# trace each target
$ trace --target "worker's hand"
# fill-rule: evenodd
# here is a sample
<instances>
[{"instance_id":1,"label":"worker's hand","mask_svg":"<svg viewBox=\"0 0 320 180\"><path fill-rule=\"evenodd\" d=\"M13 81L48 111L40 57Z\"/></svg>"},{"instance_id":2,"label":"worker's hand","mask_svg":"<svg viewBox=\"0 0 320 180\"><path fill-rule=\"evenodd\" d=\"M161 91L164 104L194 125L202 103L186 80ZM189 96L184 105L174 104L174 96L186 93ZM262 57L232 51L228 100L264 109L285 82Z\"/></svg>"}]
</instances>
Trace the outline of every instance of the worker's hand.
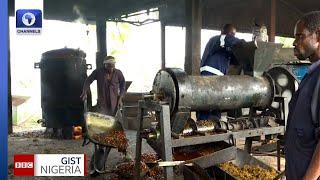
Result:
<instances>
[{"instance_id":1,"label":"worker's hand","mask_svg":"<svg viewBox=\"0 0 320 180\"><path fill-rule=\"evenodd\" d=\"M303 180L317 180L318 178L319 177L314 174L311 174L307 172L302 179Z\"/></svg>"},{"instance_id":2,"label":"worker's hand","mask_svg":"<svg viewBox=\"0 0 320 180\"><path fill-rule=\"evenodd\" d=\"M256 39L255 38L254 43L255 47L258 48L258 44Z\"/></svg>"},{"instance_id":3,"label":"worker's hand","mask_svg":"<svg viewBox=\"0 0 320 180\"><path fill-rule=\"evenodd\" d=\"M118 100L118 104L116 105L118 105L118 109L121 109L123 105L122 99L121 95Z\"/></svg>"},{"instance_id":4,"label":"worker's hand","mask_svg":"<svg viewBox=\"0 0 320 180\"><path fill-rule=\"evenodd\" d=\"M83 91L81 95L80 94L80 98L84 101L87 99L87 95L86 91Z\"/></svg>"}]
</instances>

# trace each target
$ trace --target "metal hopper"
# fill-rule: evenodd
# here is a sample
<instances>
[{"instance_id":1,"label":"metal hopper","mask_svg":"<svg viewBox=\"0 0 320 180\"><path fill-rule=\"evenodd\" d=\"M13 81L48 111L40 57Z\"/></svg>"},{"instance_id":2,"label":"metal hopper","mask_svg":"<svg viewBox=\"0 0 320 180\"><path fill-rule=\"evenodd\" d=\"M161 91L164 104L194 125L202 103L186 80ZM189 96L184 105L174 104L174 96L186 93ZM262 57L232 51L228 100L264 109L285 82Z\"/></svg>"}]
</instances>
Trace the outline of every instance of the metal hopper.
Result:
<instances>
[{"instance_id":1,"label":"metal hopper","mask_svg":"<svg viewBox=\"0 0 320 180\"><path fill-rule=\"evenodd\" d=\"M86 125L88 138L93 142L100 145L114 147L113 145L105 143L106 142L101 141L99 142L95 136L100 135L102 135L107 136L116 131L124 131L122 126L120 122L114 117L98 113L91 112L87 112L85 115Z\"/></svg>"},{"instance_id":2,"label":"metal hopper","mask_svg":"<svg viewBox=\"0 0 320 180\"><path fill-rule=\"evenodd\" d=\"M234 164L239 167L243 167L245 165L257 165L264 169L270 170L274 169L273 168L259 160L255 158L246 152L242 150L235 147L230 147L214 153L210 155L195 159L193 161L194 164L198 164L196 166L201 168L195 168L198 170L196 171L189 166L184 166L184 177L188 179L193 179L199 176L199 172L201 174L207 174L207 177L211 177L205 179L215 179L232 180L236 179L236 178L224 171L216 165L222 164L220 163L230 162L230 161Z\"/></svg>"}]
</instances>

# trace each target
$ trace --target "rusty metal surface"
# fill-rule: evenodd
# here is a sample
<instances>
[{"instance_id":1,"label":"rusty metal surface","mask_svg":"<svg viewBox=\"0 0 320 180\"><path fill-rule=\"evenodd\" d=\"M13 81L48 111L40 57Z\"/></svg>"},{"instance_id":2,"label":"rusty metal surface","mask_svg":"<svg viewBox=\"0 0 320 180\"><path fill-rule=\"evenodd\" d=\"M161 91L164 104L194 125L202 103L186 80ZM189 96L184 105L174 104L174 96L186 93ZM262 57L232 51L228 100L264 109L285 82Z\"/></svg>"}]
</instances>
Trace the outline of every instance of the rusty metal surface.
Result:
<instances>
[{"instance_id":1,"label":"rusty metal surface","mask_svg":"<svg viewBox=\"0 0 320 180\"><path fill-rule=\"evenodd\" d=\"M208 133L215 134L223 132L232 131L236 131L255 128L266 127L268 126L269 121L274 121L274 117L265 116L267 117L254 117L251 122L248 117L244 117L241 119L236 119L227 121L229 122L222 121L208 120L204 120L198 121L196 122L192 120L187 122L187 123L184 130L182 131L181 135L184 136L191 136L197 134L203 134Z\"/></svg>"},{"instance_id":2,"label":"rusty metal surface","mask_svg":"<svg viewBox=\"0 0 320 180\"><path fill-rule=\"evenodd\" d=\"M214 131L216 126L216 122L214 121L209 120L203 121L203 120L201 121L197 121L196 124L197 129L195 130L198 132L212 132Z\"/></svg>"},{"instance_id":3,"label":"rusty metal surface","mask_svg":"<svg viewBox=\"0 0 320 180\"><path fill-rule=\"evenodd\" d=\"M268 69L275 60L277 57L283 45L278 43L264 42L257 42L258 47L254 55L254 74L255 76L259 76L263 74L263 72L267 71Z\"/></svg>"},{"instance_id":4,"label":"rusty metal surface","mask_svg":"<svg viewBox=\"0 0 320 180\"><path fill-rule=\"evenodd\" d=\"M173 115L172 120L171 118L172 123L171 128L172 132L179 134L184 130L186 123L187 125L187 120L189 119L190 115L190 110L186 108L184 109L179 109L179 111Z\"/></svg>"},{"instance_id":5,"label":"rusty metal surface","mask_svg":"<svg viewBox=\"0 0 320 180\"><path fill-rule=\"evenodd\" d=\"M186 161L199 159L199 161L202 157L204 161L206 159L205 157L213 153L223 150L223 149L231 147L232 145L224 141L218 141L220 142L215 142L211 143L196 145L181 147L177 147L173 149L173 156L175 161Z\"/></svg>"},{"instance_id":6,"label":"rusty metal surface","mask_svg":"<svg viewBox=\"0 0 320 180\"><path fill-rule=\"evenodd\" d=\"M183 131L182 131L181 135L189 135L196 131L197 131L197 125L195 121L192 119L190 118L188 119Z\"/></svg>"},{"instance_id":7,"label":"rusty metal surface","mask_svg":"<svg viewBox=\"0 0 320 180\"><path fill-rule=\"evenodd\" d=\"M186 148L197 147L200 145L221 141L226 141L235 139L240 138L251 137L255 137L263 135L275 134L283 134L285 128L284 126L272 127L267 127L244 130L234 131L228 131L224 133L216 134L204 133L200 133L194 136L183 137L178 135L178 140L177 137L172 137L174 133L171 132L171 117L169 107L164 101L155 101L149 100L147 101L139 101L139 105L141 112L139 112L140 116L143 114L143 110L150 111L155 111L160 113L161 117L159 118L160 128L160 134L157 138L147 139L148 144L159 154L164 161L172 161L173 157L172 150L180 148ZM233 159L235 152L230 150L229 153L219 153L219 151L212 153L206 149L203 150L204 153L202 157L197 157L189 161L193 161L197 160L201 167L210 167L216 164L228 161ZM141 153L141 143L142 139L141 132L143 132L142 125L138 134L137 139L136 162L140 161ZM170 179L172 176L172 168L167 168L165 172L166 179ZM190 132L196 129L201 129L202 126L197 125L197 123L191 123ZM137 165L136 172L139 172L140 170ZM139 118L141 124L144 119ZM210 124L209 129L212 127Z\"/></svg>"},{"instance_id":8,"label":"rusty metal surface","mask_svg":"<svg viewBox=\"0 0 320 180\"><path fill-rule=\"evenodd\" d=\"M227 148L220 151L218 151L209 155L195 159L192 160L193 164L197 164L200 168L204 170L203 172L212 172L212 170L219 174L220 176L216 177L216 179L222 175L218 173L222 173L225 171L215 171L217 170L217 166L216 165L230 161L237 166L242 167L245 165L257 165L261 167L262 168L270 170L273 169L272 167L255 158L246 152L233 146L234 147ZM188 174L195 177L196 173L191 171Z\"/></svg>"},{"instance_id":9,"label":"rusty metal surface","mask_svg":"<svg viewBox=\"0 0 320 180\"><path fill-rule=\"evenodd\" d=\"M279 66L275 66L267 71L270 76L274 79L276 90L276 94L280 95L281 96L286 96L286 94L282 94L286 91L289 91L292 95L298 88L299 80L293 75L294 74L284 67Z\"/></svg>"},{"instance_id":10,"label":"rusty metal surface","mask_svg":"<svg viewBox=\"0 0 320 180\"><path fill-rule=\"evenodd\" d=\"M137 132L136 141L136 148L135 165L135 169L134 180L139 180L140 178L141 167L141 163L142 145L142 141L141 132L143 129L143 114L144 109L142 107L143 103L144 104L142 100L140 100L138 104L138 115L137 119L139 122L139 128Z\"/></svg>"},{"instance_id":11,"label":"rusty metal surface","mask_svg":"<svg viewBox=\"0 0 320 180\"><path fill-rule=\"evenodd\" d=\"M263 77L237 76L189 76L181 74L177 75L174 72L169 74L166 70L160 70L154 81L153 93L163 95L162 100L168 100L170 103L172 111L180 106L189 107L193 110L204 110L215 109L226 110L247 107L265 107L271 104L273 97L273 90L274 88L267 78Z\"/></svg>"},{"instance_id":12,"label":"rusty metal surface","mask_svg":"<svg viewBox=\"0 0 320 180\"><path fill-rule=\"evenodd\" d=\"M179 92L177 92L178 88L178 85L177 78L184 77L187 75L182 69L176 68L167 68L163 70L161 70L157 73L155 78L153 82L153 87L152 91L156 96L156 100L158 100L165 101L169 103L171 112L172 112L177 109L178 105L177 97Z\"/></svg>"},{"instance_id":13,"label":"rusty metal surface","mask_svg":"<svg viewBox=\"0 0 320 180\"><path fill-rule=\"evenodd\" d=\"M187 166L185 165L183 169L183 172L184 180L193 180L198 179L205 180L209 180L213 179L209 176L209 174L205 171L206 170L200 167L196 164L195 163L191 166Z\"/></svg>"},{"instance_id":14,"label":"rusty metal surface","mask_svg":"<svg viewBox=\"0 0 320 180\"><path fill-rule=\"evenodd\" d=\"M273 134L283 134L285 129L283 125L278 127L266 127L253 129L243 130L235 132L230 132L218 134L202 136L191 137L176 139L172 140L172 147L177 147L193 145L202 144L206 143L213 142L228 140L232 137L236 139L240 138L251 137Z\"/></svg>"},{"instance_id":15,"label":"rusty metal surface","mask_svg":"<svg viewBox=\"0 0 320 180\"><path fill-rule=\"evenodd\" d=\"M275 94L281 97L284 97L284 107L285 115L284 113L285 125L287 120L288 114L288 105L294 93L298 88L299 81L298 80L293 73L289 71L286 67L276 66L268 70L267 72L271 77L274 81L275 85ZM280 108L280 104L275 102L276 103L272 103L272 108L278 109Z\"/></svg>"},{"instance_id":16,"label":"rusty metal surface","mask_svg":"<svg viewBox=\"0 0 320 180\"><path fill-rule=\"evenodd\" d=\"M263 169L268 170L273 170L278 173L280 172L275 170L275 169L261 161L252 156L246 152L240 149L236 149L235 152L235 157L231 159L229 158L224 158L225 162L231 161L233 165L240 167L244 167L245 165L254 166L258 166ZM218 179L222 179L222 178L227 176L226 180L227 179L235 179L233 180L239 179L231 174L231 173L224 170L220 167L216 166L212 166L208 168L209 171L212 170L215 172L215 178ZM225 157L223 154L222 157Z\"/></svg>"},{"instance_id":17,"label":"rusty metal surface","mask_svg":"<svg viewBox=\"0 0 320 180\"><path fill-rule=\"evenodd\" d=\"M222 109L222 110L239 108L244 107L266 107L271 102L272 98L272 88L269 82L264 78L255 78L248 76L207 76L203 77L199 76L189 76L179 82L179 105L184 106L190 106L192 110Z\"/></svg>"},{"instance_id":18,"label":"rusty metal surface","mask_svg":"<svg viewBox=\"0 0 320 180\"><path fill-rule=\"evenodd\" d=\"M197 158L192 160L194 162L203 168L206 168L223 163L225 162L236 158L237 148L234 146L227 148L213 153L209 155Z\"/></svg>"},{"instance_id":19,"label":"rusty metal surface","mask_svg":"<svg viewBox=\"0 0 320 180\"><path fill-rule=\"evenodd\" d=\"M171 141L171 129L169 121L166 120L169 119L170 119L170 110L168 105L162 105L161 107L162 109L160 113L160 122L161 130L160 137L162 142L166 142L161 144L161 159L163 159L165 161L169 161L173 159ZM170 180L173 179L174 176L172 167L165 167L164 170L165 178L166 180Z\"/></svg>"},{"instance_id":20,"label":"rusty metal surface","mask_svg":"<svg viewBox=\"0 0 320 180\"><path fill-rule=\"evenodd\" d=\"M176 96L177 94L174 80L170 74L166 71L162 71L158 72L154 80L153 85L153 92L156 92L156 99L160 99L169 103L171 110L176 104ZM161 88L164 87L166 88Z\"/></svg>"}]
</instances>

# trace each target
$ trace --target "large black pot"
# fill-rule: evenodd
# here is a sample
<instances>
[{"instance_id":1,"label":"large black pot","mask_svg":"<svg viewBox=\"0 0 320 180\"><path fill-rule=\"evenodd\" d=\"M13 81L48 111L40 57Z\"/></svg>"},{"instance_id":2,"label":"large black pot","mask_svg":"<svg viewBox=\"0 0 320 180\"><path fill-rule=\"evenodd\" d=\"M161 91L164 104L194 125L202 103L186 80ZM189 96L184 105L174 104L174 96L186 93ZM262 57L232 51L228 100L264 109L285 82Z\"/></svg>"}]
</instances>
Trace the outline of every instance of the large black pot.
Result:
<instances>
[{"instance_id":1,"label":"large black pot","mask_svg":"<svg viewBox=\"0 0 320 180\"><path fill-rule=\"evenodd\" d=\"M79 125L83 125L84 119L84 105L80 97L83 85L87 76L87 69L91 69L91 65L86 63L86 54L82 50L64 48L50 51L43 53L40 63L35 63L35 68L40 68L41 72L41 97L42 117L44 121L44 125L48 128L64 128Z\"/></svg>"}]
</instances>

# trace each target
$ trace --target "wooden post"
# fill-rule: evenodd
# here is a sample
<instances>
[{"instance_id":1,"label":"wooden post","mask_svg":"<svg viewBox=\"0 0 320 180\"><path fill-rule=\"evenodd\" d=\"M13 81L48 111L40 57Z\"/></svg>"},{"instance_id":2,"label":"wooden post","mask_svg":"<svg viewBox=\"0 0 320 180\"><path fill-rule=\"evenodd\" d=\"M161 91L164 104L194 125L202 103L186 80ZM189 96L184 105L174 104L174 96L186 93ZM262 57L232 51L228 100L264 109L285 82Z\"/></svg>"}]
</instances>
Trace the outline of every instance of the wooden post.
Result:
<instances>
[{"instance_id":1,"label":"wooden post","mask_svg":"<svg viewBox=\"0 0 320 180\"><path fill-rule=\"evenodd\" d=\"M96 62L96 67L98 68L103 67L103 60L107 52L106 45L106 23L105 19L98 19L96 22L96 26L97 44Z\"/></svg>"},{"instance_id":2,"label":"wooden post","mask_svg":"<svg viewBox=\"0 0 320 180\"><path fill-rule=\"evenodd\" d=\"M166 37L165 32L165 22L161 21L161 67L163 70L166 66L166 62L165 57L166 59L165 48L166 46L165 45L166 41L165 40Z\"/></svg>"},{"instance_id":3,"label":"wooden post","mask_svg":"<svg viewBox=\"0 0 320 180\"><path fill-rule=\"evenodd\" d=\"M200 73L200 62L201 56L200 58L201 48L201 38L202 16L202 11L201 0L185 0L186 4L186 32L185 53L185 70L187 74L192 75L199 75Z\"/></svg>"},{"instance_id":4,"label":"wooden post","mask_svg":"<svg viewBox=\"0 0 320 180\"><path fill-rule=\"evenodd\" d=\"M276 30L276 8L277 10L276 5L276 0L271 0L271 4L270 19L270 31L269 42L275 42Z\"/></svg>"}]
</instances>

